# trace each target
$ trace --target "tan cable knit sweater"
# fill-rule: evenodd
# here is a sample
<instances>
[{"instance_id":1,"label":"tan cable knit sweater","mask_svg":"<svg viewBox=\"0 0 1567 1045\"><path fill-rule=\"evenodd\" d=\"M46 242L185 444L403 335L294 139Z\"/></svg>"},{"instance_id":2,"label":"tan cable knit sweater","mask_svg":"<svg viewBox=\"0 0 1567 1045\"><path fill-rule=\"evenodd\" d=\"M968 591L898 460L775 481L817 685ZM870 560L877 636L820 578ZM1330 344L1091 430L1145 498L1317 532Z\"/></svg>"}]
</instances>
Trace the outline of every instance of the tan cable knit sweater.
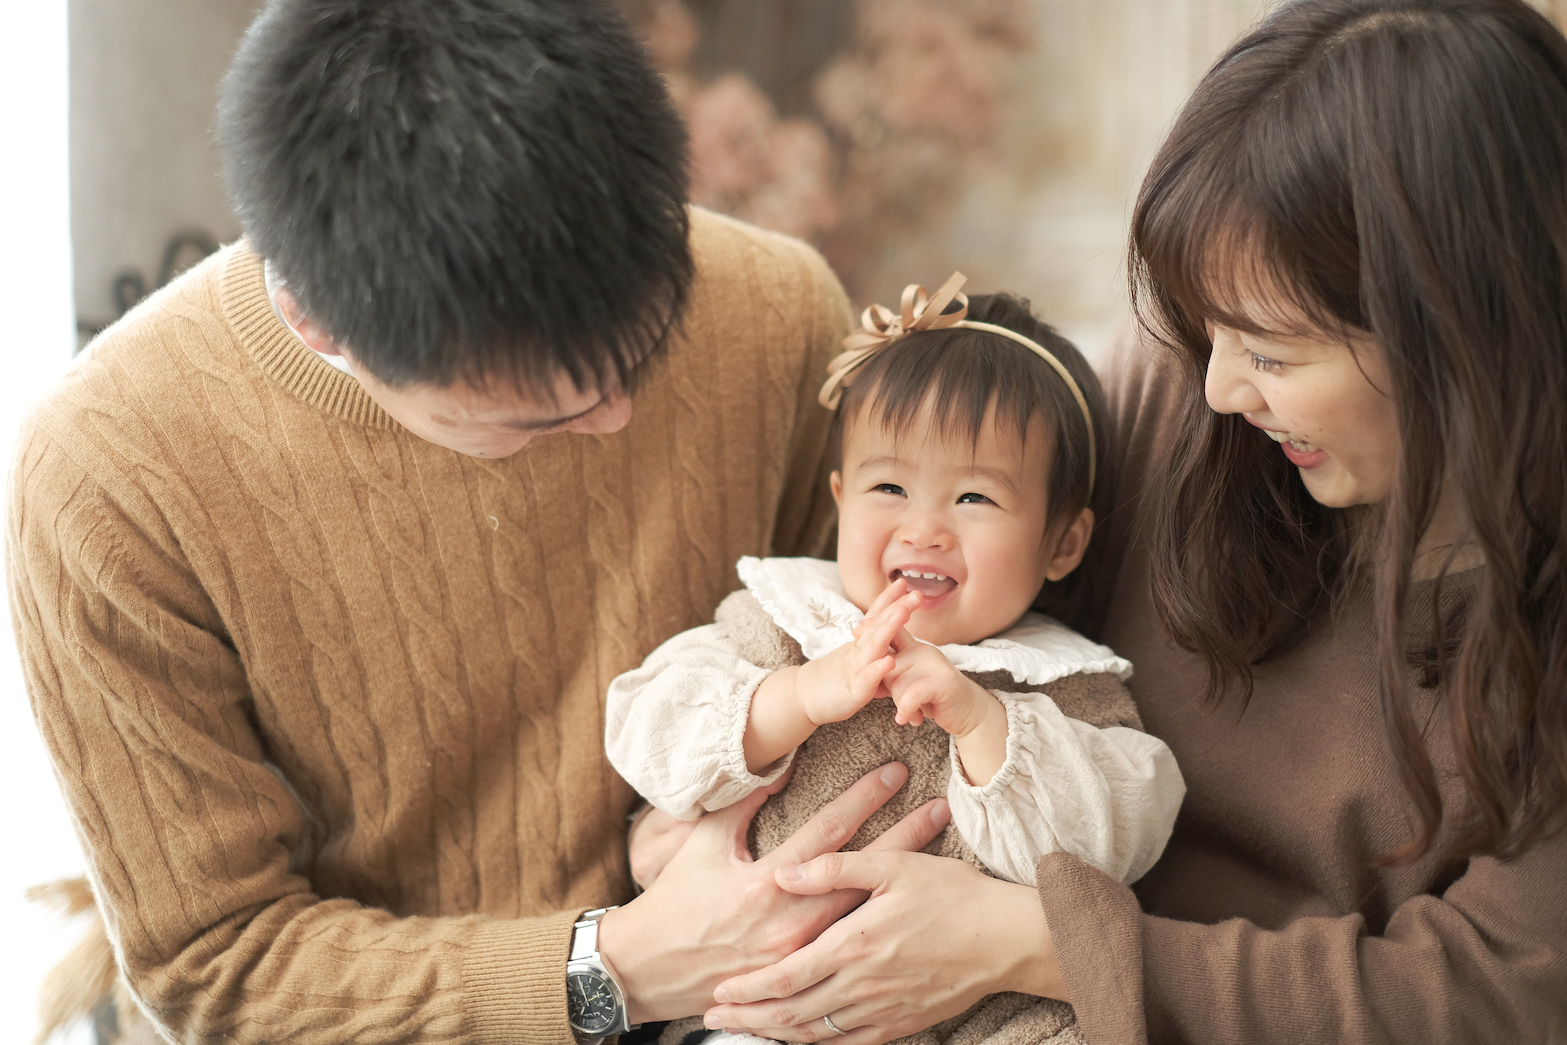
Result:
<instances>
[{"instance_id":1,"label":"tan cable knit sweater","mask_svg":"<svg viewBox=\"0 0 1567 1045\"><path fill-rule=\"evenodd\" d=\"M346 376L299 345L271 313L257 256L241 244L214 257L109 330L28 419L13 468L8 537L11 596L30 697L72 812L123 969L149 1013L181 1041L571 1043L564 1015L563 962L574 915L627 894L623 818L633 796L604 761L602 700L608 683L672 634L710 620L742 554L820 552L832 519L822 460L827 414L814 403L821 372L850 321L841 287L804 245L698 211L692 217L698 275L683 332L636 400L632 423L615 436L549 436L500 462L467 458L419 440L397 426Z\"/></svg>"}]
</instances>

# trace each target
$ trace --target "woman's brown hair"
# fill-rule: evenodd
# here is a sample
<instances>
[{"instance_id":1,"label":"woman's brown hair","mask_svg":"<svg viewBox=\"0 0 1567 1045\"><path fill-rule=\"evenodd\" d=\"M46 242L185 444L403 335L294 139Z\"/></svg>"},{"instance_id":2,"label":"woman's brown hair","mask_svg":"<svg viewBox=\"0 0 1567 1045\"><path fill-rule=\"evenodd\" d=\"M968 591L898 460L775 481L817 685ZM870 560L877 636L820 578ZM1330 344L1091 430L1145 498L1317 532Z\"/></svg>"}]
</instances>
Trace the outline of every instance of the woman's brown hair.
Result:
<instances>
[{"instance_id":1,"label":"woman's brown hair","mask_svg":"<svg viewBox=\"0 0 1567 1045\"><path fill-rule=\"evenodd\" d=\"M1443 684L1455 758L1469 799L1451 855L1517 855L1567 822L1567 39L1521 0L1313 0L1285 5L1232 47L1203 80L1152 164L1136 205L1130 254L1134 301L1144 329L1175 350L1192 394L1172 454L1153 538L1153 584L1164 623L1178 643L1206 659L1210 701L1250 697L1253 667L1295 644L1312 614L1360 584L1374 589L1383 717L1394 762L1416 818L1412 837L1390 863L1429 853L1445 816L1436 771L1409 699L1410 645L1423 642ZM1201 397L1212 321L1255 332L1277 322L1247 309L1246 293L1259 294L1333 337L1368 331L1385 354L1403 443L1397 478L1387 503L1358 513L1324 508L1309 497L1294 467L1240 417L1212 413ZM1415 555L1445 487L1457 498L1467 541L1485 557L1471 595L1425 638L1413 635Z\"/></svg>"}]
</instances>

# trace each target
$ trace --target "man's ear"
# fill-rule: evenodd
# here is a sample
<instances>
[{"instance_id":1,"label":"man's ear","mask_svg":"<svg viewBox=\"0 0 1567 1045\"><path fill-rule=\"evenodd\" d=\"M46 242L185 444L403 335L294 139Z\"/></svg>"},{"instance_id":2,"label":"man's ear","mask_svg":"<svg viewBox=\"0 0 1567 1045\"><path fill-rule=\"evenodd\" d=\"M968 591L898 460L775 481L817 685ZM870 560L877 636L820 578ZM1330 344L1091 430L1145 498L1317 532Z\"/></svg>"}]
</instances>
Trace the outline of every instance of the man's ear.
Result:
<instances>
[{"instance_id":1,"label":"man's ear","mask_svg":"<svg viewBox=\"0 0 1567 1045\"><path fill-rule=\"evenodd\" d=\"M1059 581L1073 571L1080 563L1086 551L1093 529L1095 517L1092 509L1084 508L1077 518L1064 530L1058 538L1047 567L1046 578L1050 581Z\"/></svg>"},{"instance_id":2,"label":"man's ear","mask_svg":"<svg viewBox=\"0 0 1567 1045\"><path fill-rule=\"evenodd\" d=\"M843 487L841 473L835 469L830 475L830 488L836 505L841 508L841 503Z\"/></svg>"},{"instance_id":3,"label":"man's ear","mask_svg":"<svg viewBox=\"0 0 1567 1045\"><path fill-rule=\"evenodd\" d=\"M272 291L278 313L288 327L311 349L324 356L340 356L344 354L329 333L318 323L306 314L297 299L286 286L278 286Z\"/></svg>"}]
</instances>

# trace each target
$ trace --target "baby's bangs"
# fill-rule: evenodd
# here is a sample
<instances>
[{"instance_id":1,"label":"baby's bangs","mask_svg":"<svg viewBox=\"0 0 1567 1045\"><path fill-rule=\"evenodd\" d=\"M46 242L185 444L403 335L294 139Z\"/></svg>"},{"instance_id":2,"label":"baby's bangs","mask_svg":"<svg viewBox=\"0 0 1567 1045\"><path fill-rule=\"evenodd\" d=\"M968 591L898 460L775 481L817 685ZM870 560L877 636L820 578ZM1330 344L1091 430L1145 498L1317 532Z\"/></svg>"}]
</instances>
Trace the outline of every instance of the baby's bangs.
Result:
<instances>
[{"instance_id":1,"label":"baby's bangs","mask_svg":"<svg viewBox=\"0 0 1567 1045\"><path fill-rule=\"evenodd\" d=\"M1044 405L1028 370L1035 359L1029 351L1007 340L976 331L956 329L910 335L871 363L850 409L865 405L865 418L881 426L898 444L914 432L921 420L926 418L943 441L967 441L976 449L988 419L1025 439L1030 419Z\"/></svg>"}]
</instances>

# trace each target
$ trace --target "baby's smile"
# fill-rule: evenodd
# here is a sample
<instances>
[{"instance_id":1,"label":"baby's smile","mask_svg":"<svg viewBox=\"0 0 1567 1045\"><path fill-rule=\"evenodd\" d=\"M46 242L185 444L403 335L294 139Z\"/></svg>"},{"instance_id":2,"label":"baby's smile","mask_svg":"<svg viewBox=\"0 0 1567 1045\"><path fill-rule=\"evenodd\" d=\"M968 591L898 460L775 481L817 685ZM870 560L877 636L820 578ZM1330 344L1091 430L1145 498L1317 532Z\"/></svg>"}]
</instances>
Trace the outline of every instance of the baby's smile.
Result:
<instances>
[{"instance_id":1,"label":"baby's smile","mask_svg":"<svg viewBox=\"0 0 1567 1045\"><path fill-rule=\"evenodd\" d=\"M890 571L888 579L889 583L902 579L906 582L909 590L919 592L923 597L921 609L929 608L956 590L959 585L958 581L924 564L911 564L904 567L897 567Z\"/></svg>"},{"instance_id":2,"label":"baby's smile","mask_svg":"<svg viewBox=\"0 0 1567 1045\"><path fill-rule=\"evenodd\" d=\"M864 612L892 585L901 584L921 597L906 629L912 637L934 645L973 644L1007 630L1026 612L1045 581L1051 555L1044 538L1048 523L1049 446L1044 424L1019 432L986 417L975 437L945 432L925 407L904 432L895 431L871 417L857 417L844 428L843 467L832 479L839 506L838 564L847 597Z\"/></svg>"}]
</instances>

